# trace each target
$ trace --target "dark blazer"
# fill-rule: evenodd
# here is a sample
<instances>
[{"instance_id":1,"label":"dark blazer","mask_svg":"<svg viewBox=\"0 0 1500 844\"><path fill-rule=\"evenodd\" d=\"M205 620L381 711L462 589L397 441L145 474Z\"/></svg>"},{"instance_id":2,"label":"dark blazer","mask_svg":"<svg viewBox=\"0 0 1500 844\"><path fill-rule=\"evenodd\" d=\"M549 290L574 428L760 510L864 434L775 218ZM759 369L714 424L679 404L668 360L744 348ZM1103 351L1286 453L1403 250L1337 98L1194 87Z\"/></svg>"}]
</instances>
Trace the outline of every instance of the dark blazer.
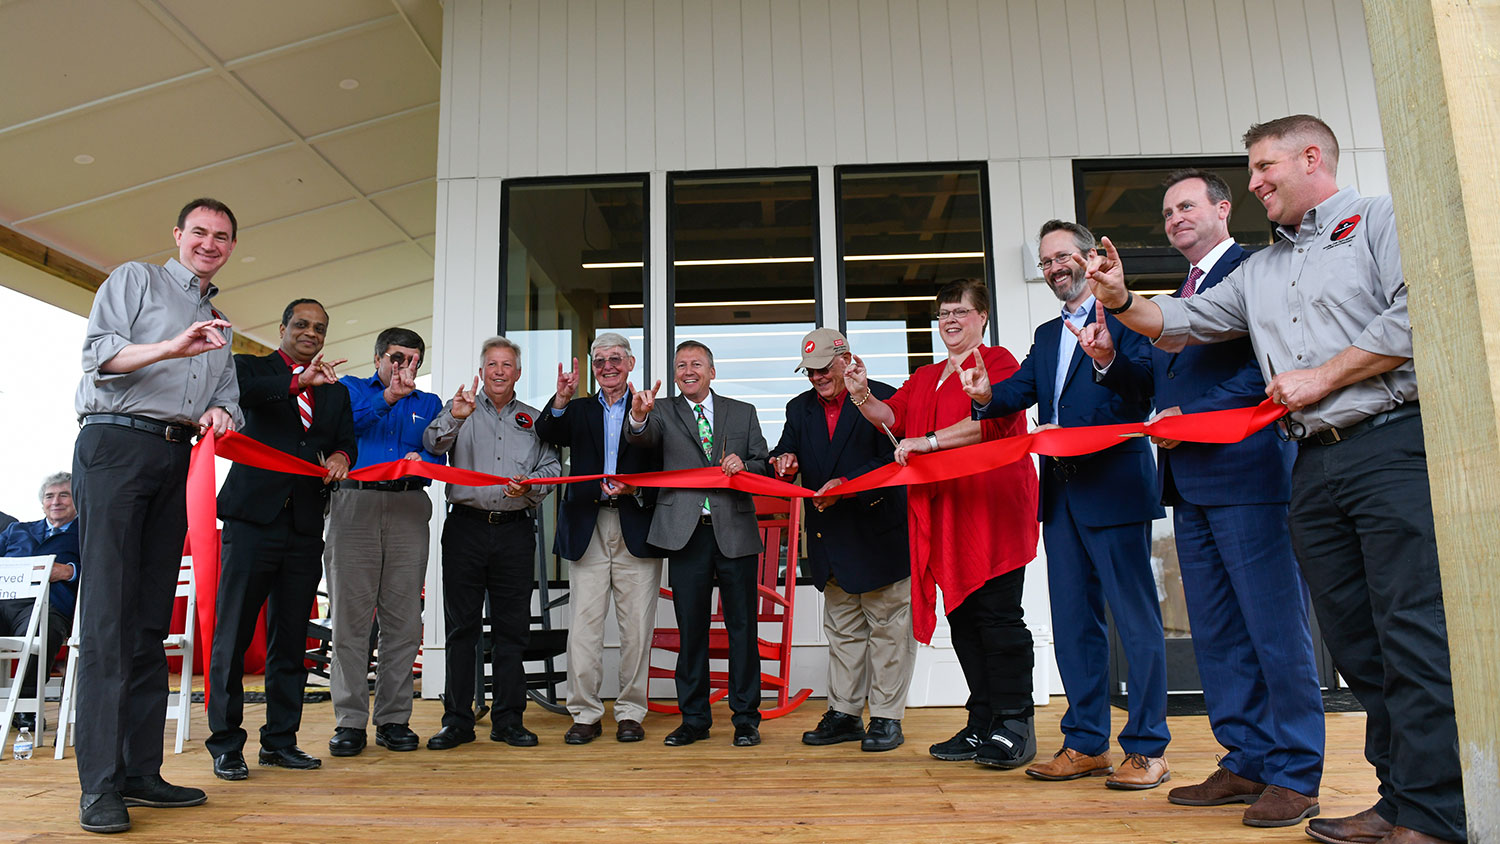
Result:
<instances>
[{"instance_id":1,"label":"dark blazer","mask_svg":"<svg viewBox=\"0 0 1500 844\"><path fill-rule=\"evenodd\" d=\"M808 557L807 575L821 592L831 574L845 592L862 593L881 588L911 576L907 529L907 501L904 486L872 489L840 500L821 512L809 505L804 508ZM843 402L831 441L823 408L814 390L809 390L791 399L786 406L786 421L779 443L770 454L796 454L803 486L816 491L831 479L856 477L891 461L894 447L882 429L868 423L847 398ZM877 398L885 400L895 393L895 387L873 380L868 385Z\"/></svg>"},{"instance_id":2,"label":"dark blazer","mask_svg":"<svg viewBox=\"0 0 1500 844\"><path fill-rule=\"evenodd\" d=\"M581 475L601 474L604 470L604 409L597 394L571 399L560 416L553 416L551 398L539 413L535 428L537 435L545 442L570 449L570 474ZM555 536L554 550L565 559L576 561L586 552L592 537L598 513L597 503L603 494L598 481L564 485L558 507L559 521ZM629 552L639 557L659 557L660 551L650 546L647 540L657 493L655 488L644 488L635 496L622 496L617 499L622 535ZM626 440L624 428L629 426L629 409L633 391L628 390L625 397L626 410L622 426L616 469L621 475L660 471L662 467L661 450L641 447Z\"/></svg>"},{"instance_id":3,"label":"dark blazer","mask_svg":"<svg viewBox=\"0 0 1500 844\"><path fill-rule=\"evenodd\" d=\"M1172 449L1158 449L1158 479L1164 505L1184 501L1203 506L1289 502L1294 447L1280 440L1271 426L1239 443L1224 445L1183 443ZM1152 375L1151 385L1158 410L1178 406L1184 414L1258 405L1265 397L1265 383L1250 340L1242 338L1220 343L1188 346L1175 354L1152 347L1147 363ZM1198 285L1199 292L1214 286L1250 255L1236 243L1225 252ZM1103 385L1128 392L1133 388L1123 382L1123 375L1113 368L1098 379Z\"/></svg>"},{"instance_id":4,"label":"dark blazer","mask_svg":"<svg viewBox=\"0 0 1500 844\"><path fill-rule=\"evenodd\" d=\"M290 393L292 370L275 351L265 356L235 355L234 359L246 423L241 432L262 443L315 464L324 456L343 451L353 468L357 460L357 443L347 389L341 384L323 385L312 388L314 405L312 427L304 432L295 400ZM328 488L319 477L286 474L237 464L230 469L218 497L219 516L263 525L272 522L290 499L294 529L305 535L321 535Z\"/></svg>"},{"instance_id":5,"label":"dark blazer","mask_svg":"<svg viewBox=\"0 0 1500 844\"><path fill-rule=\"evenodd\" d=\"M25 557L53 555L55 563L74 565L74 579L50 583L49 606L67 618L72 618L76 601L79 579L81 575L78 521L77 517L61 532L51 537L46 536L49 525L46 519L29 522L15 522L0 531L0 557Z\"/></svg>"},{"instance_id":6,"label":"dark blazer","mask_svg":"<svg viewBox=\"0 0 1500 844\"><path fill-rule=\"evenodd\" d=\"M1045 322L1035 330L1033 345L1016 373L996 385L989 405L974 410L975 419L997 418L1037 405L1039 422L1053 421L1066 428L1145 421L1150 412L1149 344L1143 336L1128 329L1114 317L1106 315L1107 325L1118 355L1110 370L1118 369L1119 393L1094 381L1092 362L1080 347L1074 347L1056 413L1052 410L1060 334L1064 329L1060 317ZM1163 516L1150 448L1146 438L1130 438L1101 452L1072 458L1041 458L1039 519L1046 523L1064 498L1078 523L1094 527L1149 521ZM1090 310L1085 325L1096 322L1096 312Z\"/></svg>"},{"instance_id":7,"label":"dark blazer","mask_svg":"<svg viewBox=\"0 0 1500 844\"><path fill-rule=\"evenodd\" d=\"M713 451L712 462L704 454L699 440L696 418L688 401L679 394L657 404L640 433L631 432L627 418L626 439L632 444L659 449L665 471L718 466L726 453L737 453L745 464L745 471L768 476L768 450L753 405L725 397L714 392ZM732 490L660 489L647 541L666 552L682 550L698 526L704 497L710 502L713 529L720 552L727 557L742 557L757 554L762 550L752 495Z\"/></svg>"}]
</instances>

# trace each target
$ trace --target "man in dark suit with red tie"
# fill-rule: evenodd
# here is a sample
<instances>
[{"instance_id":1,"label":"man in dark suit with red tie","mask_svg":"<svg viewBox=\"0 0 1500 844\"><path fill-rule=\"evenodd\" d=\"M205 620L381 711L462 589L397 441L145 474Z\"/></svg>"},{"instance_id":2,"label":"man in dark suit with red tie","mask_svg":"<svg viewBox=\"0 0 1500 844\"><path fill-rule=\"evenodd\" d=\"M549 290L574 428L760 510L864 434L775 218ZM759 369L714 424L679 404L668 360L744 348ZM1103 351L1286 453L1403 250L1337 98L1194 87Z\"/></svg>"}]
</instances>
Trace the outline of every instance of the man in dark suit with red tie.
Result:
<instances>
[{"instance_id":1,"label":"man in dark suit with red tie","mask_svg":"<svg viewBox=\"0 0 1500 844\"><path fill-rule=\"evenodd\" d=\"M243 433L259 442L327 468L322 478L274 472L237 464L231 468L218 498L218 512L223 521L223 560L216 605L217 619L207 683L210 737L205 744L213 756L213 772L223 780L245 780L242 679L244 654L253 637L262 605L266 606L266 725L261 729L259 764L309 770L322 764L295 746L306 676L304 657L306 624L322 573L323 530L328 484L345 478L358 453L347 389L339 383L333 367L345 361L324 361L321 354L328 325L327 311L313 299L298 299L286 306L280 330L281 348L266 356L236 355L234 359L246 418Z\"/></svg>"}]
</instances>

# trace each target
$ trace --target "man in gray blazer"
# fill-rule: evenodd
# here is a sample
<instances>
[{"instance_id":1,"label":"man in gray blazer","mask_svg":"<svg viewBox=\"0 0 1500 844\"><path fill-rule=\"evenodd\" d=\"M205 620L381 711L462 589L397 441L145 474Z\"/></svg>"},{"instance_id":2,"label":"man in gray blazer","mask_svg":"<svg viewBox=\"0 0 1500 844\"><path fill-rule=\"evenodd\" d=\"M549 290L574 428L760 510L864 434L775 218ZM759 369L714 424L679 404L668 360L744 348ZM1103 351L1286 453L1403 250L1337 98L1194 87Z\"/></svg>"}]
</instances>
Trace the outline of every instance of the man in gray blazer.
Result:
<instances>
[{"instance_id":1,"label":"man in gray blazer","mask_svg":"<svg viewBox=\"0 0 1500 844\"><path fill-rule=\"evenodd\" d=\"M661 489L647 540L670 555L669 576L681 641L675 676L683 723L663 740L667 746L683 746L708 737L712 719L709 703L708 639L713 585L718 581L729 645L729 699L735 727L734 746L759 745L759 661L756 638L757 562L762 548L751 495L730 490ZM656 388L635 392L626 437L631 444L661 449L665 471L718 466L730 477L741 470L769 476L768 449L753 406L712 393L710 386L715 374L711 349L695 340L678 345L673 366L679 393L654 410Z\"/></svg>"}]
</instances>

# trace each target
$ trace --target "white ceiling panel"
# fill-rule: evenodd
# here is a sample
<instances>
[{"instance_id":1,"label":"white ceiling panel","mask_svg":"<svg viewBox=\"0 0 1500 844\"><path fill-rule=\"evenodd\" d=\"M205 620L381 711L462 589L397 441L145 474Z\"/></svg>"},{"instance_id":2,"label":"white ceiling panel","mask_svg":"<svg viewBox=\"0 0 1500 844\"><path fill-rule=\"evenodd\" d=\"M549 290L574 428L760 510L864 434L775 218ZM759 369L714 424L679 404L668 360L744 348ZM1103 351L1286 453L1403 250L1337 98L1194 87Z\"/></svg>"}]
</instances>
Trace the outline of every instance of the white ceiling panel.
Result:
<instances>
[{"instance_id":1,"label":"white ceiling panel","mask_svg":"<svg viewBox=\"0 0 1500 844\"><path fill-rule=\"evenodd\" d=\"M158 0L163 7L220 59L226 62L370 21L395 16L396 10L388 0L257 0L253 2L205 2L201 0Z\"/></svg>"},{"instance_id":2,"label":"white ceiling panel","mask_svg":"<svg viewBox=\"0 0 1500 844\"><path fill-rule=\"evenodd\" d=\"M439 108L435 103L392 118L323 137L314 142L315 148L359 189L367 193L379 191L423 179L435 180Z\"/></svg>"},{"instance_id":3,"label":"white ceiling panel","mask_svg":"<svg viewBox=\"0 0 1500 844\"><path fill-rule=\"evenodd\" d=\"M317 298L331 309L394 289L410 287L415 284L430 284L433 277L433 260L414 244L404 242L337 259L297 271L258 280L246 280L239 266L226 283L220 299L226 309L238 313L242 308L263 307L262 303L287 302L300 297ZM427 309L431 308L429 287Z\"/></svg>"},{"instance_id":4,"label":"white ceiling panel","mask_svg":"<svg viewBox=\"0 0 1500 844\"><path fill-rule=\"evenodd\" d=\"M258 336L277 337L280 317L287 303L297 298L316 298L326 307L330 315L329 338L335 340L380 331L402 319L430 318L432 309L432 294L430 282L423 282L399 289L365 295L353 301L339 303L313 289L300 291L299 295L286 297L270 322L260 325L248 325L241 319L242 329ZM393 315L401 315L396 321L392 319Z\"/></svg>"},{"instance_id":5,"label":"white ceiling panel","mask_svg":"<svg viewBox=\"0 0 1500 844\"><path fill-rule=\"evenodd\" d=\"M373 197L371 201L414 238L435 234L435 214L436 192L435 181L424 181Z\"/></svg>"}]
</instances>

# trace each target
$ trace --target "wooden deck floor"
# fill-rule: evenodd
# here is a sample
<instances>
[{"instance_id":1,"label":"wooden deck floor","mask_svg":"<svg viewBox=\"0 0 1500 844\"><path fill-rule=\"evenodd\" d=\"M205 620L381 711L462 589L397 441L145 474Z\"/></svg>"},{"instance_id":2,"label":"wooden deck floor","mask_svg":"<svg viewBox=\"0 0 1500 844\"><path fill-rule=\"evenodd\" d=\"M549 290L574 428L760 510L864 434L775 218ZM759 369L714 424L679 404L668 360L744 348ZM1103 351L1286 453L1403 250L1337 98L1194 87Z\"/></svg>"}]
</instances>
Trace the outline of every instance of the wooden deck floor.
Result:
<instances>
[{"instance_id":1,"label":"wooden deck floor","mask_svg":"<svg viewBox=\"0 0 1500 844\"><path fill-rule=\"evenodd\" d=\"M392 753L372 745L358 758L332 759L325 748L333 723L331 703L306 705L302 747L325 761L320 771L300 772L256 767L254 732L264 707L245 707L251 734L251 779L238 784L214 779L201 740L208 732L199 706L187 752L173 756L169 742L163 774L173 782L204 787L211 797L204 807L174 810L132 809L134 839L153 841L413 843L417 841L612 842L686 842L712 844L747 841L864 842L1307 842L1301 826L1257 831L1238 822L1243 806L1188 808L1168 804L1165 787L1145 792L1110 791L1100 778L1054 784L963 763L941 763L927 756L927 744L949 737L963 722L961 709L910 709L904 722L907 745L887 754L866 754L852 744L817 749L800 744L800 733L816 724L825 704L815 699L787 717L763 724L763 745L749 750L731 747L727 712L717 706L713 738L684 749L660 744L677 719L651 715L645 743L617 744L608 718L604 738L581 748L562 743L568 719L531 707L526 723L542 737L537 748L519 749L489 742L485 723L478 741L451 751ZM72 755L55 762L49 745L28 762L0 760L0 842L98 840L77 827L77 779ZM1328 754L1321 803L1327 816L1351 814L1373 805L1377 782L1362 757L1363 714L1328 715ZM1214 770L1217 749L1204 717L1171 718L1173 785L1196 782ZM1048 755L1060 745L1061 697L1037 711L1040 749ZM439 726L440 704L419 700L412 725L425 738Z\"/></svg>"}]
</instances>

